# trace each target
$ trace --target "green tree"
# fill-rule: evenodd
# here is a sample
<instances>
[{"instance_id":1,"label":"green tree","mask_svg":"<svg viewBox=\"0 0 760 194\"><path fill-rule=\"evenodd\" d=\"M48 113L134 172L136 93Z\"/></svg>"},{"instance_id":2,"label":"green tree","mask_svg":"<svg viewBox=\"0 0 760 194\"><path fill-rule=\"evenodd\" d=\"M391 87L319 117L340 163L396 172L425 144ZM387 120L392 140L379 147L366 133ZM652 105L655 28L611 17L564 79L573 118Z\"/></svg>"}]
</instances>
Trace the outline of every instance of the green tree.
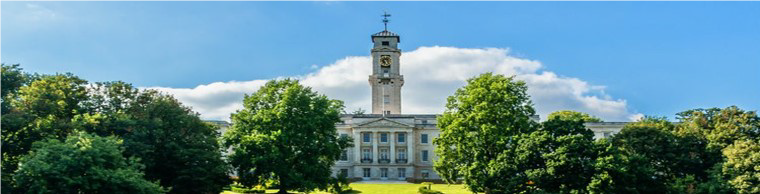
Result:
<instances>
[{"instance_id":1,"label":"green tree","mask_svg":"<svg viewBox=\"0 0 760 194\"><path fill-rule=\"evenodd\" d=\"M586 188L595 172L593 166L596 155L593 136L593 132L585 127L582 120L561 120L564 118L552 118L542 123L541 130L532 133L526 138L521 138L518 153L524 156L528 156L533 155L533 161L529 162L533 169L528 170L527 174L534 183L536 188L546 192L555 193L586 193Z\"/></svg>"},{"instance_id":2,"label":"green tree","mask_svg":"<svg viewBox=\"0 0 760 194\"><path fill-rule=\"evenodd\" d=\"M85 111L80 102L87 101L86 88L87 82L71 74L44 75L31 82L20 87L17 94L11 94L15 89L7 88L2 90L9 93L3 100L10 102L9 111L2 114L2 163L4 183L3 192L7 193L11 187L8 178L17 168L19 158L30 150L34 142L52 138L62 140L74 129L70 121L76 115ZM21 74L19 69L14 69L15 73L3 74L3 79L11 79L5 77ZM15 87L19 84L11 84Z\"/></svg>"},{"instance_id":3,"label":"green tree","mask_svg":"<svg viewBox=\"0 0 760 194\"><path fill-rule=\"evenodd\" d=\"M24 74L18 64L10 65L1 64L2 68L2 73L0 74L2 78L0 84L1 96L0 100L1 108L0 112L2 115L1 121L3 138L2 139L2 176L0 182L2 182L2 193L9 193L12 186L12 175L16 168L16 164L18 157L15 153L8 152L10 151L12 146L11 142L6 140L9 135L19 130L25 123L25 119L22 114L15 113L10 115L12 107L10 102L18 97L18 90L24 85L25 79Z\"/></svg>"},{"instance_id":4,"label":"green tree","mask_svg":"<svg viewBox=\"0 0 760 194\"><path fill-rule=\"evenodd\" d=\"M689 152L689 154L697 164L690 168L696 180L697 193L733 193L737 191L728 184L729 180L732 176L731 173L725 173L720 169L723 169L728 157L726 154L725 149L738 141L757 141L760 137L760 118L755 111L746 111L734 106L723 108L696 109L688 110L677 114L681 123L674 128L674 133L691 144L687 146L692 148Z\"/></svg>"},{"instance_id":5,"label":"green tree","mask_svg":"<svg viewBox=\"0 0 760 194\"><path fill-rule=\"evenodd\" d=\"M439 158L435 163L434 167L444 180L451 182L457 181L461 177L472 192L498 193L518 192L529 190L528 178L525 172L530 164L528 160L520 157L517 151L520 141L525 135L535 131L538 126L530 117L535 111L526 92L527 87L524 81L515 81L513 77L509 77L487 73L468 80L468 84L456 91L454 95L448 98L445 112L437 121L442 135L434 140Z\"/></svg>"},{"instance_id":6,"label":"green tree","mask_svg":"<svg viewBox=\"0 0 760 194\"><path fill-rule=\"evenodd\" d=\"M334 124L340 121L339 115L343 109L342 102L330 99L313 91L308 87L303 86L296 80L285 79L270 81L253 94L244 96L244 108L231 115L233 124L224 137L225 145L233 150L229 158L231 163L240 177L240 183L246 186L263 185L268 180L275 180L279 182L280 193L286 193L288 189L304 192L320 189L325 190L330 183L331 167L340 155L340 151L350 146L350 140L343 138L339 138Z\"/></svg>"},{"instance_id":7,"label":"green tree","mask_svg":"<svg viewBox=\"0 0 760 194\"><path fill-rule=\"evenodd\" d=\"M726 161L723 165L723 173L729 177L728 183L740 193L742 194L749 193L760 193L760 140L738 140L723 150L723 153L726 158Z\"/></svg>"},{"instance_id":8,"label":"green tree","mask_svg":"<svg viewBox=\"0 0 760 194\"><path fill-rule=\"evenodd\" d=\"M23 188L27 193L142 193L163 193L163 189L158 184L145 180L140 170L141 166L135 158L125 158L122 154L121 140L114 137L103 137L95 136L84 133L69 136L64 143L56 139L36 142L31 152L23 157L14 178L19 188Z\"/></svg>"},{"instance_id":9,"label":"green tree","mask_svg":"<svg viewBox=\"0 0 760 194\"><path fill-rule=\"evenodd\" d=\"M548 119L575 120L581 120L584 122L603 122L601 119L590 115L589 114L575 111L567 110L561 110L548 114Z\"/></svg>"},{"instance_id":10,"label":"green tree","mask_svg":"<svg viewBox=\"0 0 760 194\"><path fill-rule=\"evenodd\" d=\"M699 141L688 136L679 136L674 133L677 127L664 118L652 117L646 117L637 122L627 124L619 133L611 138L612 145L618 148L622 157L626 158L620 166L627 167L631 170L620 172L626 172L625 179L621 178L616 179L628 184L627 187L638 192L649 192L666 191L670 193L699 193L698 184L708 180L706 169L711 168L713 164L705 163L704 146Z\"/></svg>"},{"instance_id":11,"label":"green tree","mask_svg":"<svg viewBox=\"0 0 760 194\"><path fill-rule=\"evenodd\" d=\"M639 174L644 174L644 176L651 174L652 169L638 164L646 162L640 155L626 155L621 148L613 144L609 138L603 138L594 142L597 152L597 157L594 163L595 174L591 177L591 181L587 187L588 193L640 193L637 188L638 179L643 176L636 176Z\"/></svg>"},{"instance_id":12,"label":"green tree","mask_svg":"<svg viewBox=\"0 0 760 194\"><path fill-rule=\"evenodd\" d=\"M79 127L96 134L105 135L119 135L124 139L125 155L141 158L141 163L144 164L146 177L150 180L160 181L161 185L170 189L170 193L220 193L222 188L230 183L227 165L221 156L222 150L218 141L219 135L215 126L203 122L197 114L171 96L163 94L153 90L139 90L124 82L96 83L90 90L90 99L87 104L92 112L74 118Z\"/></svg>"},{"instance_id":13,"label":"green tree","mask_svg":"<svg viewBox=\"0 0 760 194\"><path fill-rule=\"evenodd\" d=\"M695 109L682 112L677 114L679 120L683 123L676 131L680 134L694 134L703 137L707 142L707 148L713 150L719 151L727 147L737 140L742 139L755 139L760 138L760 118L755 111L745 111L735 106L730 106L725 108Z\"/></svg>"},{"instance_id":14,"label":"green tree","mask_svg":"<svg viewBox=\"0 0 760 194\"><path fill-rule=\"evenodd\" d=\"M0 83L1 84L0 88L2 96L1 101L2 99L2 108L0 112L4 115L10 112L10 98L14 98L21 86L23 86L26 78L25 78L24 74L18 64L10 65L1 64L2 68L2 79Z\"/></svg>"}]
</instances>

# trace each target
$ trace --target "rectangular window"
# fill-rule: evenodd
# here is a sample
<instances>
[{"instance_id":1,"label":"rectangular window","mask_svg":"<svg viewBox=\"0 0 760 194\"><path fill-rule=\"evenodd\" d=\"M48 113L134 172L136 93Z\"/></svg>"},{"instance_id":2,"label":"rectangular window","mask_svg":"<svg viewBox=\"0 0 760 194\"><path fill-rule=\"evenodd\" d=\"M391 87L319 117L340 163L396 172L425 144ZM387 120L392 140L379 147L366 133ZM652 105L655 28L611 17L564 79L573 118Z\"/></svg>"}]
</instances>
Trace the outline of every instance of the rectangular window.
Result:
<instances>
[{"instance_id":1,"label":"rectangular window","mask_svg":"<svg viewBox=\"0 0 760 194\"><path fill-rule=\"evenodd\" d=\"M398 159L406 159L406 150L404 149L398 149Z\"/></svg>"},{"instance_id":2,"label":"rectangular window","mask_svg":"<svg viewBox=\"0 0 760 194\"><path fill-rule=\"evenodd\" d=\"M421 157L422 161L428 161L428 150L422 150L421 153Z\"/></svg>"},{"instance_id":3,"label":"rectangular window","mask_svg":"<svg viewBox=\"0 0 760 194\"><path fill-rule=\"evenodd\" d=\"M340 174L345 175L343 176L348 176L348 169L340 169Z\"/></svg>"},{"instance_id":4,"label":"rectangular window","mask_svg":"<svg viewBox=\"0 0 760 194\"><path fill-rule=\"evenodd\" d=\"M384 104L390 104L390 99L389 95L385 95L383 96L384 102Z\"/></svg>"},{"instance_id":5,"label":"rectangular window","mask_svg":"<svg viewBox=\"0 0 760 194\"><path fill-rule=\"evenodd\" d=\"M363 149L363 158L361 159L371 159L371 154L370 149Z\"/></svg>"},{"instance_id":6,"label":"rectangular window","mask_svg":"<svg viewBox=\"0 0 760 194\"><path fill-rule=\"evenodd\" d=\"M401 178L405 178L406 176L406 169L404 168L398 168L398 177Z\"/></svg>"},{"instance_id":7,"label":"rectangular window","mask_svg":"<svg viewBox=\"0 0 760 194\"><path fill-rule=\"evenodd\" d=\"M363 168L363 177L368 178L371 176L371 169L369 168Z\"/></svg>"},{"instance_id":8,"label":"rectangular window","mask_svg":"<svg viewBox=\"0 0 760 194\"><path fill-rule=\"evenodd\" d=\"M424 124L428 124L428 121L426 120L421 120L421 123Z\"/></svg>"},{"instance_id":9,"label":"rectangular window","mask_svg":"<svg viewBox=\"0 0 760 194\"><path fill-rule=\"evenodd\" d=\"M403 133L399 133L398 136L397 140L399 144L400 143L404 143L405 141L405 134Z\"/></svg>"},{"instance_id":10,"label":"rectangular window","mask_svg":"<svg viewBox=\"0 0 760 194\"><path fill-rule=\"evenodd\" d=\"M382 41L382 45L385 46L389 46L389 41Z\"/></svg>"},{"instance_id":11,"label":"rectangular window","mask_svg":"<svg viewBox=\"0 0 760 194\"><path fill-rule=\"evenodd\" d=\"M425 144L429 143L428 142L428 134L421 134L421 136L420 143Z\"/></svg>"},{"instance_id":12,"label":"rectangular window","mask_svg":"<svg viewBox=\"0 0 760 194\"><path fill-rule=\"evenodd\" d=\"M340 159L342 161L348 161L348 156L347 154L348 150L344 150L341 152Z\"/></svg>"},{"instance_id":13,"label":"rectangular window","mask_svg":"<svg viewBox=\"0 0 760 194\"><path fill-rule=\"evenodd\" d=\"M389 70L388 69L384 69L383 72L383 77L390 77L389 74Z\"/></svg>"},{"instance_id":14,"label":"rectangular window","mask_svg":"<svg viewBox=\"0 0 760 194\"><path fill-rule=\"evenodd\" d=\"M387 178L388 176L388 169L386 168L382 168L380 169L381 171L381 177L383 178Z\"/></svg>"},{"instance_id":15,"label":"rectangular window","mask_svg":"<svg viewBox=\"0 0 760 194\"><path fill-rule=\"evenodd\" d=\"M391 114L391 111L384 111L385 114Z\"/></svg>"},{"instance_id":16,"label":"rectangular window","mask_svg":"<svg viewBox=\"0 0 760 194\"><path fill-rule=\"evenodd\" d=\"M380 149L380 159L388 159L388 149Z\"/></svg>"},{"instance_id":17,"label":"rectangular window","mask_svg":"<svg viewBox=\"0 0 760 194\"><path fill-rule=\"evenodd\" d=\"M388 141L388 134L386 133L381 133L381 135L380 133L381 137L380 141L383 143L387 143Z\"/></svg>"},{"instance_id":18,"label":"rectangular window","mask_svg":"<svg viewBox=\"0 0 760 194\"><path fill-rule=\"evenodd\" d=\"M610 137L611 135L611 133L609 132L603 132L603 137L606 138Z\"/></svg>"},{"instance_id":19,"label":"rectangular window","mask_svg":"<svg viewBox=\"0 0 760 194\"><path fill-rule=\"evenodd\" d=\"M421 170L420 173L423 178L428 178L429 176L429 171L427 170Z\"/></svg>"},{"instance_id":20,"label":"rectangular window","mask_svg":"<svg viewBox=\"0 0 760 194\"><path fill-rule=\"evenodd\" d=\"M370 133L364 133L362 134L363 136L363 142L365 143L369 143L371 139Z\"/></svg>"}]
</instances>

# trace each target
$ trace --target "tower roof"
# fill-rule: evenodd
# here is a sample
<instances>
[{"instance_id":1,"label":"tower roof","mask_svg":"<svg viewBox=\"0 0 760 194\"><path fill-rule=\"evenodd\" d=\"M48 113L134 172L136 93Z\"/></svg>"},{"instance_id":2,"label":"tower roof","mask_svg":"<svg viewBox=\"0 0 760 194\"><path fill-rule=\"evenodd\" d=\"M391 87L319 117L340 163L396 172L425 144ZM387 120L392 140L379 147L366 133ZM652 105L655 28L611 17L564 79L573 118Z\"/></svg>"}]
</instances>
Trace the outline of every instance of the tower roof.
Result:
<instances>
[{"instance_id":1,"label":"tower roof","mask_svg":"<svg viewBox=\"0 0 760 194\"><path fill-rule=\"evenodd\" d=\"M399 43L400 41L400 36L397 34L393 32L386 30L379 32L372 35L372 40L374 43L374 38L377 37L395 37Z\"/></svg>"}]
</instances>

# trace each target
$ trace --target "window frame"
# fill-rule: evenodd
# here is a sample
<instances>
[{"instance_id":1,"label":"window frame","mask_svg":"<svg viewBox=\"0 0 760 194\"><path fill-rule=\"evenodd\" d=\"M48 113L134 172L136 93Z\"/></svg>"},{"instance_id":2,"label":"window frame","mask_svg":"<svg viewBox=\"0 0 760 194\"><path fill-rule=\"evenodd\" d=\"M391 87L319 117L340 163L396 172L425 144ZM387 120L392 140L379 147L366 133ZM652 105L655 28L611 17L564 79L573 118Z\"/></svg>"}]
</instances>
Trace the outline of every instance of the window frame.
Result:
<instances>
[{"instance_id":1,"label":"window frame","mask_svg":"<svg viewBox=\"0 0 760 194\"><path fill-rule=\"evenodd\" d=\"M371 134L369 133L362 133L362 142L365 143L371 143Z\"/></svg>"},{"instance_id":2,"label":"window frame","mask_svg":"<svg viewBox=\"0 0 760 194\"><path fill-rule=\"evenodd\" d=\"M380 168L380 177L383 178L387 178L388 176L388 168Z\"/></svg>"},{"instance_id":3,"label":"window frame","mask_svg":"<svg viewBox=\"0 0 760 194\"><path fill-rule=\"evenodd\" d=\"M362 149L362 159L372 159L372 154L371 149L367 148L363 148L365 149Z\"/></svg>"},{"instance_id":4,"label":"window frame","mask_svg":"<svg viewBox=\"0 0 760 194\"><path fill-rule=\"evenodd\" d=\"M366 178L370 178L371 176L371 168L363 168L363 177Z\"/></svg>"}]
</instances>

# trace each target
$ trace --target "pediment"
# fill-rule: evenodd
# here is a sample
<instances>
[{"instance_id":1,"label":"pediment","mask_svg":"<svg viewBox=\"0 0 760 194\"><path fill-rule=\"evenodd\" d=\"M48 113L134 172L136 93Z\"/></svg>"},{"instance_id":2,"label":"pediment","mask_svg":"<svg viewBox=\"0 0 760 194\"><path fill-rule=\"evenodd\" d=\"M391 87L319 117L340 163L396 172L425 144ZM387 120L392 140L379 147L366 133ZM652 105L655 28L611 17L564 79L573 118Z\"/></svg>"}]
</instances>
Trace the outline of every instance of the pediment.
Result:
<instances>
[{"instance_id":1,"label":"pediment","mask_svg":"<svg viewBox=\"0 0 760 194\"><path fill-rule=\"evenodd\" d=\"M355 127L366 128L411 128L415 126L407 124L406 124L389 119L385 118L380 118L378 119L365 122L357 124Z\"/></svg>"}]
</instances>

